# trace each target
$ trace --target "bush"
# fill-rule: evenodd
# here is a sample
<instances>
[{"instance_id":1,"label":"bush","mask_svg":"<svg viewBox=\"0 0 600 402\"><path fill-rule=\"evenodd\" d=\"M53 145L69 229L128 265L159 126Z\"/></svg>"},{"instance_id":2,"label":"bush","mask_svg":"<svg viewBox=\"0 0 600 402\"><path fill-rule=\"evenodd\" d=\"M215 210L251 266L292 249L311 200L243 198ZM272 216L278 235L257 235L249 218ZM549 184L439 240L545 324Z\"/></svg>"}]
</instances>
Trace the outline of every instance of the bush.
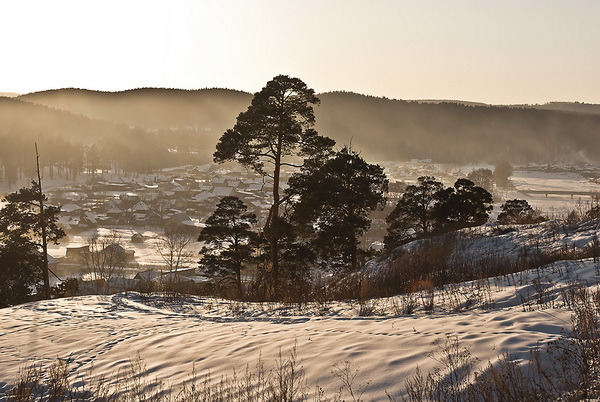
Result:
<instances>
[{"instance_id":1,"label":"bush","mask_svg":"<svg viewBox=\"0 0 600 402\"><path fill-rule=\"evenodd\" d=\"M533 224L546 221L547 219L541 215L540 211L533 209L526 200L514 199L505 202L501 207L502 212L498 215L497 222L504 225L511 224Z\"/></svg>"}]
</instances>

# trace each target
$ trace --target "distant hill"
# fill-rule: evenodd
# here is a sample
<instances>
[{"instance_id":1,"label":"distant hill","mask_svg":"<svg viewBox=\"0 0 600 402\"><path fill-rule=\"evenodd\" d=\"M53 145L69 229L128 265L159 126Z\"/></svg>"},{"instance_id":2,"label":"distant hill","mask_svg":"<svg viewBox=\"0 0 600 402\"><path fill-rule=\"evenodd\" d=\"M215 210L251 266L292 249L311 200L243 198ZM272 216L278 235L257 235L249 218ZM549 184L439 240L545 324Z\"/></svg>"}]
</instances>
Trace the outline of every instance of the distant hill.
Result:
<instances>
[{"instance_id":1,"label":"distant hill","mask_svg":"<svg viewBox=\"0 0 600 402\"><path fill-rule=\"evenodd\" d=\"M507 159L513 162L600 161L600 114L582 113L583 109L593 111L595 105L561 103L549 104L555 108L580 108L576 111L547 110L530 106L493 106L471 102L431 100L409 101L388 99L345 92L320 93L321 104L315 109L318 132L336 139L339 145L350 144L370 160L403 160L415 158L428 158L442 162L474 162ZM47 108L8 118L6 114L0 130L10 125L28 127L32 125L38 113L60 115L62 119L73 119L82 122L83 116L98 120L88 128L72 131L72 123L60 122L58 117L37 130L41 133L67 131L70 137L91 143L106 135L105 130L114 131L118 124L145 129L155 134L154 141L170 148L199 148L202 160L210 160L215 145L222 133L234 125L237 115L249 106L252 95L244 92L222 89L184 90L147 88L118 92L103 92L75 89L53 90L22 95L15 99L72 112L68 114Z\"/></svg>"},{"instance_id":2,"label":"distant hill","mask_svg":"<svg viewBox=\"0 0 600 402\"><path fill-rule=\"evenodd\" d=\"M578 102L550 102L543 104L522 104L500 105L489 104L478 102L455 100L443 100L428 99L424 100L414 100L419 103L434 103L432 104L448 103L461 104L467 106L493 106L517 108L521 108L545 110L551 110L587 114L600 114L600 104L590 104Z\"/></svg>"},{"instance_id":3,"label":"distant hill","mask_svg":"<svg viewBox=\"0 0 600 402\"><path fill-rule=\"evenodd\" d=\"M54 109L46 106L23 101L18 97L0 97L0 134L9 135L15 135L22 139L51 137L60 137L85 144L93 143L98 139L111 135L122 135L128 132L128 128L110 121L104 121L93 119L83 115L77 115L65 110Z\"/></svg>"},{"instance_id":4,"label":"distant hill","mask_svg":"<svg viewBox=\"0 0 600 402\"><path fill-rule=\"evenodd\" d=\"M66 169L71 171L72 175L81 172L89 163L84 156L93 145L99 150L100 156L95 163L96 168L110 167L116 164L120 169L131 172L155 170L160 168L191 163L204 163L210 159L214 150L214 138L209 138L202 132L179 130L175 132L168 130L148 130L106 120L93 119L87 116L24 101L19 98L0 97L0 179L13 184L20 172L30 174L35 165L34 143L38 143L43 165L57 167L59 175Z\"/></svg>"},{"instance_id":5,"label":"distant hill","mask_svg":"<svg viewBox=\"0 0 600 402\"><path fill-rule=\"evenodd\" d=\"M479 102L466 101L458 100L443 100L428 99L424 100L414 100L414 102L423 103L430 103L434 104L447 103L451 103L460 104L468 106L492 106L492 105Z\"/></svg>"},{"instance_id":6,"label":"distant hill","mask_svg":"<svg viewBox=\"0 0 600 402\"><path fill-rule=\"evenodd\" d=\"M18 93L8 92L0 92L0 97L7 97L11 98L12 97L16 97L20 95Z\"/></svg>"},{"instance_id":7,"label":"distant hill","mask_svg":"<svg viewBox=\"0 0 600 402\"><path fill-rule=\"evenodd\" d=\"M354 148L362 151L372 159L383 160L430 158L437 161L452 162L491 161L505 159L515 162L540 162L600 160L600 115L576 114L559 111L497 106L472 106L449 102L427 103L379 98L343 92L320 94L322 104L316 111L318 130L347 145L351 141Z\"/></svg>"},{"instance_id":8,"label":"distant hill","mask_svg":"<svg viewBox=\"0 0 600 402\"><path fill-rule=\"evenodd\" d=\"M586 114L593 114L600 115L600 104L591 104L576 102L550 102L545 104L523 105L511 105L514 107L532 108L536 109L545 110L557 110L561 111L577 113Z\"/></svg>"},{"instance_id":9,"label":"distant hill","mask_svg":"<svg viewBox=\"0 0 600 402\"><path fill-rule=\"evenodd\" d=\"M190 127L201 130L222 132L234 124L237 115L249 105L252 95L245 92L221 89L184 90L170 89L143 88L118 92L105 92L77 89L68 89L52 90L21 95L19 99L63 110L97 119L108 120L133 126L157 129L164 129Z\"/></svg>"}]
</instances>

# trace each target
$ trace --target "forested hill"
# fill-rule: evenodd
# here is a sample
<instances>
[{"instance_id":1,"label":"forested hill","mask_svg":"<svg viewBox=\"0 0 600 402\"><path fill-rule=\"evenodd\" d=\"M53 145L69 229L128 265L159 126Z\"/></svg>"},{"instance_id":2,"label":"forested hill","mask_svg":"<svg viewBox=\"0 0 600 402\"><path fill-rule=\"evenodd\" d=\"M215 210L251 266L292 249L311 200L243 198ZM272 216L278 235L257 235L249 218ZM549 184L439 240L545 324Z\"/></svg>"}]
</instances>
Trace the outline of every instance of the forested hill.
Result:
<instances>
[{"instance_id":1,"label":"forested hill","mask_svg":"<svg viewBox=\"0 0 600 402\"><path fill-rule=\"evenodd\" d=\"M155 129L165 129L191 127L207 131L216 131L220 133L231 127L239 113L247 108L252 98L251 94L239 91L219 89L184 90L172 89L143 88L118 92L105 92L77 89L64 89L39 92L22 95L19 99L48 106L99 119L122 123L133 126Z\"/></svg>"},{"instance_id":2,"label":"forested hill","mask_svg":"<svg viewBox=\"0 0 600 402\"><path fill-rule=\"evenodd\" d=\"M18 98L0 97L0 182L13 183L24 173L30 176L35 166L34 142L39 144L42 165L56 167L59 173L67 170L67 174L71 177L82 172L89 162L90 151L99 155L96 159L98 168L117 166L126 171L148 171L180 164L193 163L203 163L209 160L214 150L215 140L204 132L197 132L193 130L148 130L106 120L93 119L87 116L23 101ZM185 149L186 152L169 153L170 149Z\"/></svg>"},{"instance_id":3,"label":"forested hill","mask_svg":"<svg viewBox=\"0 0 600 402\"><path fill-rule=\"evenodd\" d=\"M522 107L539 109L544 110L555 110L587 114L593 114L600 115L600 104L592 104L577 102L550 102L545 104L523 105L512 105L515 107Z\"/></svg>"},{"instance_id":4,"label":"forested hill","mask_svg":"<svg viewBox=\"0 0 600 402\"><path fill-rule=\"evenodd\" d=\"M428 158L438 161L455 162L488 161L501 158L517 162L552 162L564 160L600 160L600 116L596 115L500 106L473 106L456 103L426 103L415 101L393 100L341 92L319 94L323 104L316 111L319 131L347 144L352 141L353 146L376 160Z\"/></svg>"},{"instance_id":5,"label":"forested hill","mask_svg":"<svg viewBox=\"0 0 600 402\"><path fill-rule=\"evenodd\" d=\"M504 106L490 106L458 102L393 100L344 92L320 93L321 105L316 108L317 130L335 139L340 145L350 144L366 158L373 161L424 158L448 162L471 162L507 159L513 162L600 161L600 115ZM108 135L105 130L118 132L117 136L111 136L110 143L115 146L133 136L138 138L127 147L135 152L138 145L200 150L195 157L186 159L193 163L210 161L217 140L226 129L232 127L238 114L246 109L253 95L244 92L222 89L185 90L148 88L113 93L74 89L53 90L23 95L15 99L73 112L36 124L37 115L59 114L64 112L39 106L27 113L10 115L0 110L0 134L23 133L47 136L62 135L66 138L89 144L98 143ZM84 116L99 120L89 121L89 128L74 131L66 120L73 119L82 123ZM165 158L161 162L181 163L181 158ZM152 134L145 135L130 127L146 128ZM6 98L0 107L6 108Z\"/></svg>"},{"instance_id":6,"label":"forested hill","mask_svg":"<svg viewBox=\"0 0 600 402\"><path fill-rule=\"evenodd\" d=\"M26 102L17 97L0 97L0 133L6 136L17 137L23 140L31 139L40 140L44 138L56 138L61 137L66 140L75 141L84 144L93 143L101 138L114 135L120 136L126 134L129 130L126 126L116 124L112 122L93 119L87 116L75 114L67 110L59 110L39 104Z\"/></svg>"}]
</instances>

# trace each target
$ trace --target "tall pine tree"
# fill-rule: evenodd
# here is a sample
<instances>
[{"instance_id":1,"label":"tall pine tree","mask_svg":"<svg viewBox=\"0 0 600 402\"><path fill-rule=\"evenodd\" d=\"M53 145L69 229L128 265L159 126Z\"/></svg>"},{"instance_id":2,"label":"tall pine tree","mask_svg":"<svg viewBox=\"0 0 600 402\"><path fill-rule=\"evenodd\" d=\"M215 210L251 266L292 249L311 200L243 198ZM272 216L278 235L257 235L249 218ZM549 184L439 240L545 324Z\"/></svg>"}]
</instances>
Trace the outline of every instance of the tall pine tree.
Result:
<instances>
[{"instance_id":1,"label":"tall pine tree","mask_svg":"<svg viewBox=\"0 0 600 402\"><path fill-rule=\"evenodd\" d=\"M319 103L313 89L308 88L302 80L282 75L274 77L260 92L255 94L247 111L240 114L234 127L226 131L218 142L214 156L215 162L222 162L227 160L236 161L273 180L272 203L264 227L263 234L269 246L269 254L267 270L270 274L274 292L279 293L279 288L282 230L280 222L280 209L286 198L282 197L281 180L281 169L285 166L301 166L303 160L320 157L329 154L334 141L326 137L321 136L312 128L315 122L313 106Z\"/></svg>"}]
</instances>

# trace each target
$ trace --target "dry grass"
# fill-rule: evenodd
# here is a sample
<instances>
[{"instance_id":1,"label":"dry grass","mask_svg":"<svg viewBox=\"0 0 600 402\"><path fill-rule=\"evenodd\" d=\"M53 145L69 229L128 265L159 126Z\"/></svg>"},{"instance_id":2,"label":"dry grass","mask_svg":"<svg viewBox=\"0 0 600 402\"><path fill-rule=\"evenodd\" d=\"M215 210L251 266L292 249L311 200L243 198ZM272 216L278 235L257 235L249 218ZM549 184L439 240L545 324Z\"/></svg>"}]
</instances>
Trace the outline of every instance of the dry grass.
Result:
<instances>
[{"instance_id":1,"label":"dry grass","mask_svg":"<svg viewBox=\"0 0 600 402\"><path fill-rule=\"evenodd\" d=\"M559 340L548 343L544 351L538 348L531 351L530 361L522 365L518 363L507 353L503 354L495 364L489 363L485 370L474 371L475 361L467 349L461 348L456 338L448 338L445 345L432 357L440 364L425 376L417 367L416 374L406 381L408 400L413 401L550 401L561 400L572 401L600 399L600 290L591 292L583 287L574 292L571 302L573 306L572 331L562 336Z\"/></svg>"}]
</instances>

